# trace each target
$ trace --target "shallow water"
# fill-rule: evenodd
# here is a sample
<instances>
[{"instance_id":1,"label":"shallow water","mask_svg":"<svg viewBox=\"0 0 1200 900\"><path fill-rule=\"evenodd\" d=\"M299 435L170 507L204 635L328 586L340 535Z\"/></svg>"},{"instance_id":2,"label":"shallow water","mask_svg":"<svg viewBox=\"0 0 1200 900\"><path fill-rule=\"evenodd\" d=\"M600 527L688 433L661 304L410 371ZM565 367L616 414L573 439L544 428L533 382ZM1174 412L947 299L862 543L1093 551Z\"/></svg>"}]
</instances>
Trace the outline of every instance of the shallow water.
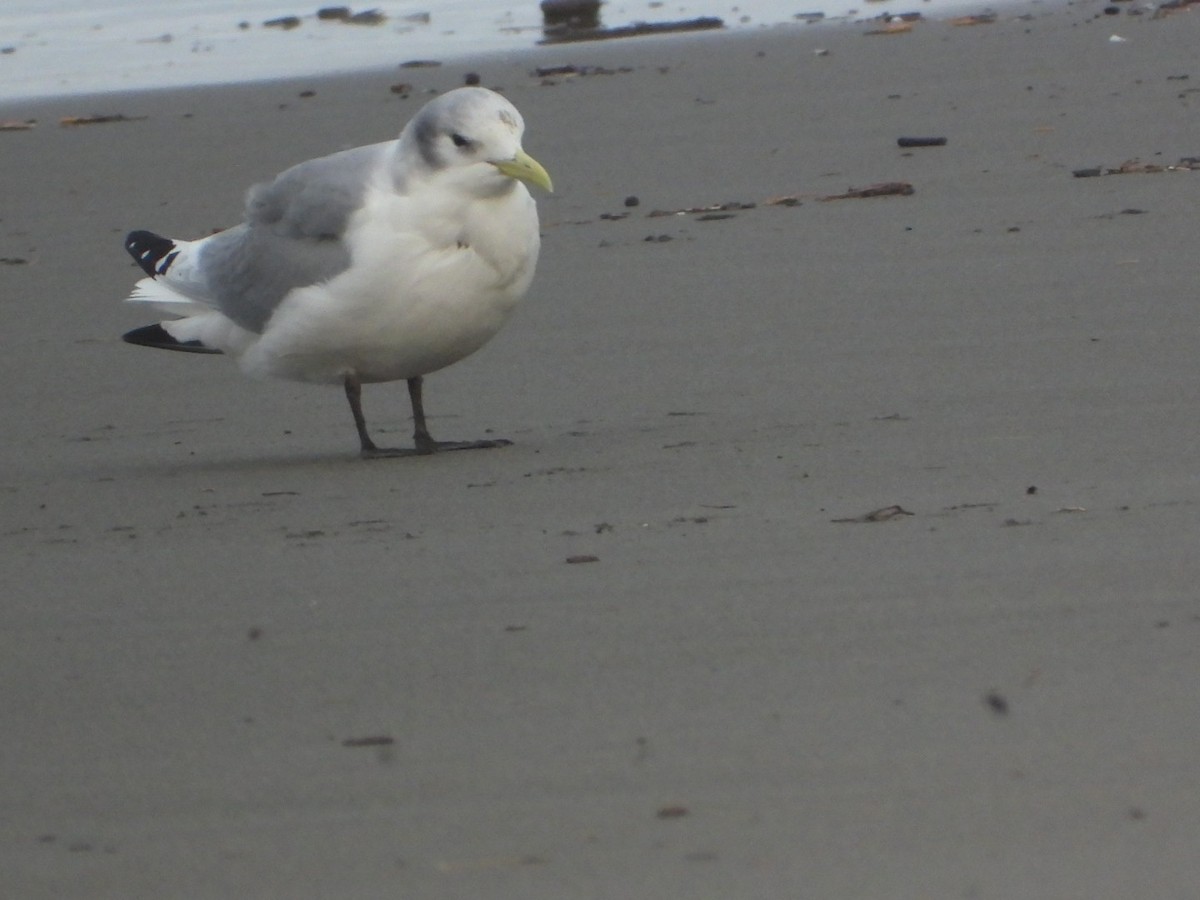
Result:
<instances>
[{"instance_id":1,"label":"shallow water","mask_svg":"<svg viewBox=\"0 0 1200 900\"><path fill-rule=\"evenodd\" d=\"M143 0L7 0L0 14L0 100L56 95L250 80L382 66L420 58L461 58L476 54L529 49L542 37L540 8L536 0L447 0L385 3L351 8L355 12L376 8L387 18L374 27L318 20L317 9L334 3L263 0L184 0L149 5ZM729 28L811 27L804 15L822 12L825 22L918 11L930 16L965 7L986 8L988 4L969 0L811 0L745 0L737 3L690 0L682 3L638 0L603 4L602 24L611 27L643 21L669 21L708 16L720 17ZM262 23L285 16L299 17L300 24L294 28L266 27Z\"/></svg>"}]
</instances>

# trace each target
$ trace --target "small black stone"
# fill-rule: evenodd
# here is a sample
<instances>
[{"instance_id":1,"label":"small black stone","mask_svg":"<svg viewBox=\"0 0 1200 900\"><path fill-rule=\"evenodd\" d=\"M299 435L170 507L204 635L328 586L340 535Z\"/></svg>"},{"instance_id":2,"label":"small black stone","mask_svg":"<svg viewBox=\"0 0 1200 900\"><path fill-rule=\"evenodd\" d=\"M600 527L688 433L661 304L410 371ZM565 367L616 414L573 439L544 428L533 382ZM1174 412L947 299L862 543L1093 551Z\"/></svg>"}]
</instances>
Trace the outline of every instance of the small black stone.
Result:
<instances>
[{"instance_id":1,"label":"small black stone","mask_svg":"<svg viewBox=\"0 0 1200 900\"><path fill-rule=\"evenodd\" d=\"M985 703L992 712L999 716L1007 715L1009 711L1009 705L1007 700L999 691L992 690L987 693L984 698Z\"/></svg>"}]
</instances>

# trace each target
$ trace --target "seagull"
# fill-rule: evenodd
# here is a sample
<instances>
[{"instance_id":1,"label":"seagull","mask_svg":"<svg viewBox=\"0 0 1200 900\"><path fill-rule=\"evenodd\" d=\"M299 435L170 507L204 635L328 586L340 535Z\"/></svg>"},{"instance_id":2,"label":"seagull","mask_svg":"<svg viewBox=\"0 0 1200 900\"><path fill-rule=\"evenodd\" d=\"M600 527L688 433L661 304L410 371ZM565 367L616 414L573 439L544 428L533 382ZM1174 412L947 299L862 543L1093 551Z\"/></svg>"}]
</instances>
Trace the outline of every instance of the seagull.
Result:
<instances>
[{"instance_id":1,"label":"seagull","mask_svg":"<svg viewBox=\"0 0 1200 900\"><path fill-rule=\"evenodd\" d=\"M548 171L521 148L524 120L507 98L482 87L464 87L444 93L420 108L395 140L346 150L298 164L248 191L242 224L196 240L169 239L141 229L126 236L125 247L147 276L136 284L128 301L152 305L177 317L124 333L128 343L155 348L230 355L248 375L343 385L365 459L504 446L510 441L435 441L428 432L422 398L423 377L473 354L501 329L532 282L540 245L537 207L525 184L553 191ZM362 410L361 391L363 384L406 380L415 424L413 448L381 448L371 439Z\"/></svg>"}]
</instances>

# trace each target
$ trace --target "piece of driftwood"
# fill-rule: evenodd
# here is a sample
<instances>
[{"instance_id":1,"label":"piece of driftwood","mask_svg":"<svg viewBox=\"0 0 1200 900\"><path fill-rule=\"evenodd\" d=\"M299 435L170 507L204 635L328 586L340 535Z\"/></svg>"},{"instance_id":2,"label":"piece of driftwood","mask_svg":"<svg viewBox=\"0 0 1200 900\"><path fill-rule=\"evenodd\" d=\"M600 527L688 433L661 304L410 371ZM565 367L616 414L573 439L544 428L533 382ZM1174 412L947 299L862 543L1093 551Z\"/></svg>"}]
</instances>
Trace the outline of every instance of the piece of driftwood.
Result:
<instances>
[{"instance_id":1,"label":"piece of driftwood","mask_svg":"<svg viewBox=\"0 0 1200 900\"><path fill-rule=\"evenodd\" d=\"M885 196L905 196L913 194L915 190L911 184L906 182L887 182L873 185L863 188L851 189L844 193L824 196L817 198L822 201L829 201L847 199L858 199Z\"/></svg>"},{"instance_id":2,"label":"piece of driftwood","mask_svg":"<svg viewBox=\"0 0 1200 900\"><path fill-rule=\"evenodd\" d=\"M693 19L663 22L638 22L627 26L591 28L575 28L568 26L547 27L543 30L544 38L538 43L544 45L623 38L629 37L717 29L724 28L723 20L716 17L701 17Z\"/></svg>"},{"instance_id":3,"label":"piece of driftwood","mask_svg":"<svg viewBox=\"0 0 1200 900\"><path fill-rule=\"evenodd\" d=\"M989 24L995 23L998 19L997 15L993 13L981 13L983 14L965 15L949 19L948 24L955 26L969 26Z\"/></svg>"},{"instance_id":4,"label":"piece of driftwood","mask_svg":"<svg viewBox=\"0 0 1200 900\"><path fill-rule=\"evenodd\" d=\"M677 216L695 214L709 214L732 211L753 209L756 204L752 202L726 202L728 203L713 204L702 206L689 207L675 210L666 210L656 209L646 215L650 218L669 216Z\"/></svg>"},{"instance_id":5,"label":"piece of driftwood","mask_svg":"<svg viewBox=\"0 0 1200 900\"><path fill-rule=\"evenodd\" d=\"M911 516L915 514L898 505L893 505L871 511L860 516L834 519L830 521L837 523L871 523L888 521L903 516Z\"/></svg>"},{"instance_id":6,"label":"piece of driftwood","mask_svg":"<svg viewBox=\"0 0 1200 900\"><path fill-rule=\"evenodd\" d=\"M887 22L881 27L866 31L864 34L869 36L876 35L890 35L907 33L913 30L914 22L901 20L893 20Z\"/></svg>"},{"instance_id":7,"label":"piece of driftwood","mask_svg":"<svg viewBox=\"0 0 1200 900\"><path fill-rule=\"evenodd\" d=\"M60 118L60 125L67 127L86 125L123 122L129 122L145 120L149 116L127 116L123 114L114 114L110 115L70 116Z\"/></svg>"},{"instance_id":8,"label":"piece of driftwood","mask_svg":"<svg viewBox=\"0 0 1200 900\"><path fill-rule=\"evenodd\" d=\"M1073 170L1072 175L1077 178L1098 177L1104 175L1143 174L1152 174L1175 171L1193 171L1200 170L1200 157L1184 157L1172 164L1145 163L1136 158L1128 160L1115 167L1092 167Z\"/></svg>"}]
</instances>

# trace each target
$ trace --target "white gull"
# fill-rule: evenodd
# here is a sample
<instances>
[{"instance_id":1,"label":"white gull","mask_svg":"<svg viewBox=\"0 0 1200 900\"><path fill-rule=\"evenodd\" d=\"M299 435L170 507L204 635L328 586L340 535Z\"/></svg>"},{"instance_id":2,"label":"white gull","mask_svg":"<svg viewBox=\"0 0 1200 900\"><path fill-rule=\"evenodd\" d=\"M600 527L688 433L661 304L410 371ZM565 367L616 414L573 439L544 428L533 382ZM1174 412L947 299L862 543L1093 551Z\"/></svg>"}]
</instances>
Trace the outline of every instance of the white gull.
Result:
<instances>
[{"instance_id":1,"label":"white gull","mask_svg":"<svg viewBox=\"0 0 1200 900\"><path fill-rule=\"evenodd\" d=\"M482 87L453 89L426 104L407 124L397 140L348 150L305 162L250 190L243 224L195 241L173 240L143 230L130 233L124 245L148 276L136 284L130 302L151 304L180 317L129 331L124 340L145 346L232 356L247 374L344 385L365 458L500 446L507 441L438 442L427 431L422 400L422 378L477 351L502 328L532 280L540 244L536 205L523 182L552 190L548 172L521 148L524 120L509 100ZM361 385L406 379L414 418L414 448L379 448L370 438L361 409Z\"/></svg>"}]
</instances>

